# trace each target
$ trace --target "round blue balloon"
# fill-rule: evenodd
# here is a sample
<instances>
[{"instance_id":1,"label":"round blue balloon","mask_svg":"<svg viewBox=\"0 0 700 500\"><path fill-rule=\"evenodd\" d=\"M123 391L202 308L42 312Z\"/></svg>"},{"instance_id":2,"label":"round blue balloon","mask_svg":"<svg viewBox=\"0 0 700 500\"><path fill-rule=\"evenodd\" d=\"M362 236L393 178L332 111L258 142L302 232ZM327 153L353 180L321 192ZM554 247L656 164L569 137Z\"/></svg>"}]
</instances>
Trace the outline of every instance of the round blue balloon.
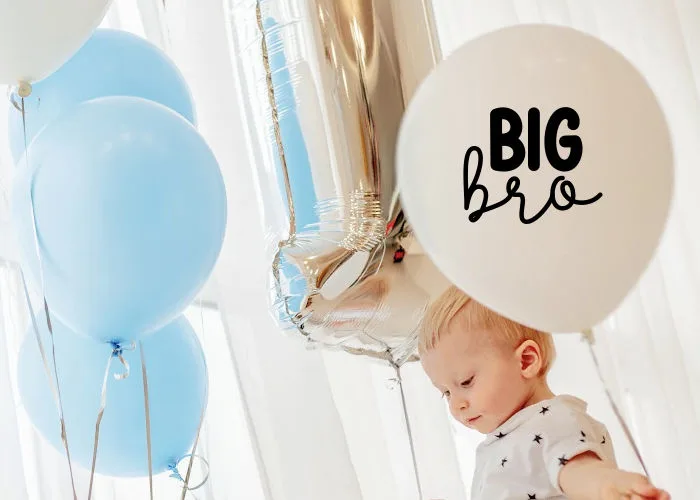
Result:
<instances>
[{"instance_id":1,"label":"round blue balloon","mask_svg":"<svg viewBox=\"0 0 700 500\"><path fill-rule=\"evenodd\" d=\"M202 348L189 322L182 316L143 341L148 386L153 474L163 472L189 452L194 441L208 396L207 370ZM113 348L108 344L97 343L73 333L59 321L53 321L57 368L71 459L88 470L92 461L96 418L99 411L103 376ZM106 408L101 422L96 471L107 476L134 477L148 475L145 409L140 355L138 344L135 351L123 351L123 356L130 366L130 375L122 380L108 377ZM60 434L60 420L34 333L31 328L21 347L18 364L18 385L22 401L31 421L38 431L60 452L64 450ZM42 320L40 333L52 375L53 367L48 330ZM124 373L124 367L113 358L111 374Z\"/></svg>"},{"instance_id":2,"label":"round blue balloon","mask_svg":"<svg viewBox=\"0 0 700 500\"><path fill-rule=\"evenodd\" d=\"M143 38L124 31L108 29L98 29L76 54L52 75L33 85L32 95L25 99L27 140L28 145L43 127L77 104L100 97L115 96L129 96L140 97L158 102L174 110L194 124L195 120L194 104L186 81L171 59L160 49ZM22 114L11 107L9 115L9 132L10 146L15 162L19 161L25 149Z\"/></svg>"},{"instance_id":3,"label":"round blue balloon","mask_svg":"<svg viewBox=\"0 0 700 500\"><path fill-rule=\"evenodd\" d=\"M45 295L52 312L74 331L102 341L133 340L170 322L192 301L208 279L222 247L226 223L226 198L224 182L216 159L204 140L193 126L173 111L152 101L131 97L105 97L80 104L44 129L33 142L17 174L13 188L12 212L19 245L20 258L31 286ZM34 204L39 248L38 259L31 215L32 198Z\"/></svg>"}]
</instances>

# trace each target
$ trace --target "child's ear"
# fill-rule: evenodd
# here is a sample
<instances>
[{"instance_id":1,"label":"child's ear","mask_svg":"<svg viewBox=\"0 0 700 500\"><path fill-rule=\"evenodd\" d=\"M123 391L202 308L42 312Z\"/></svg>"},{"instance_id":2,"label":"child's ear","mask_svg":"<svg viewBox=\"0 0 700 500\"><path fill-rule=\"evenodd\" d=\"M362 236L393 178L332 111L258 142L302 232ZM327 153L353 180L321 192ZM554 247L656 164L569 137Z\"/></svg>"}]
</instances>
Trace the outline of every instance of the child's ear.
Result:
<instances>
[{"instance_id":1,"label":"child's ear","mask_svg":"<svg viewBox=\"0 0 700 500\"><path fill-rule=\"evenodd\" d=\"M539 376L543 365L543 359L539 345L534 340L524 340L516 350L516 356L520 365L521 374L527 379L531 379Z\"/></svg>"}]
</instances>

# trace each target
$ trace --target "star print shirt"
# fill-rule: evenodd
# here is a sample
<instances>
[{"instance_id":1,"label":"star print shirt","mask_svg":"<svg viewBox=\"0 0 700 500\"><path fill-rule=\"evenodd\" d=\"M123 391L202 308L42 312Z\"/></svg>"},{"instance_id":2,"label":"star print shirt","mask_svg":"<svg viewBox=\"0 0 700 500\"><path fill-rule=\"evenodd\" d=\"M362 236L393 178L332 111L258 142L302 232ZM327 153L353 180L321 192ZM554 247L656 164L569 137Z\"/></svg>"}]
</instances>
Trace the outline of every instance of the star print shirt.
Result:
<instances>
[{"instance_id":1,"label":"star print shirt","mask_svg":"<svg viewBox=\"0 0 700 500\"><path fill-rule=\"evenodd\" d=\"M573 396L559 396L525 408L517 413L487 437L478 447L476 453L476 466L473 480L471 500L549 500L566 498L559 486L559 473L569 460L585 452L592 452L603 460L615 463L614 453L609 435L604 425L595 420L587 414L587 403Z\"/></svg>"}]
</instances>

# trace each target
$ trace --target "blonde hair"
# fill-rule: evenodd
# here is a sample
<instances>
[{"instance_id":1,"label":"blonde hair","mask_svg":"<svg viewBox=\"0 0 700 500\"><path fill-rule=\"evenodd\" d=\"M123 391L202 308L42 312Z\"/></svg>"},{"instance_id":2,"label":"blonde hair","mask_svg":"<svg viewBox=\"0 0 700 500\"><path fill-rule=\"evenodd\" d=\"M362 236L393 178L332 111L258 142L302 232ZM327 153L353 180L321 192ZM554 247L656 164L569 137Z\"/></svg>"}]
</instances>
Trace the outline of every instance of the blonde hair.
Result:
<instances>
[{"instance_id":1,"label":"blonde hair","mask_svg":"<svg viewBox=\"0 0 700 500\"><path fill-rule=\"evenodd\" d=\"M530 328L509 319L491 310L479 303L455 286L451 286L435 301L428 308L421 323L419 334L419 352L423 353L433 348L437 345L449 324L458 313L463 314L465 332L474 329L482 329L491 331L490 339L497 342L514 348L527 340L531 340L537 343L540 349L543 363L540 375L545 375L553 363L556 353L551 334Z\"/></svg>"}]
</instances>

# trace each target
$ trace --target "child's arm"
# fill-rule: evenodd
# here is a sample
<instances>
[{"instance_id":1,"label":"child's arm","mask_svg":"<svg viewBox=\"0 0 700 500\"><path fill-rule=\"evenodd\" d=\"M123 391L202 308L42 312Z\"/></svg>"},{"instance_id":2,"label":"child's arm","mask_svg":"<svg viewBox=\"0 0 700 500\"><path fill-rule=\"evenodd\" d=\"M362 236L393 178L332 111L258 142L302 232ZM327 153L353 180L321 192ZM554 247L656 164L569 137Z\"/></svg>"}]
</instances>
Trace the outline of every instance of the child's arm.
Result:
<instances>
[{"instance_id":1,"label":"child's arm","mask_svg":"<svg viewBox=\"0 0 700 500\"><path fill-rule=\"evenodd\" d=\"M635 498L655 500L671 500L668 493L653 486L645 476L629 472L622 471L601 460L594 453L588 452L577 456L569 461L562 469L559 476L560 487L567 496L573 500L613 500Z\"/></svg>"}]
</instances>

